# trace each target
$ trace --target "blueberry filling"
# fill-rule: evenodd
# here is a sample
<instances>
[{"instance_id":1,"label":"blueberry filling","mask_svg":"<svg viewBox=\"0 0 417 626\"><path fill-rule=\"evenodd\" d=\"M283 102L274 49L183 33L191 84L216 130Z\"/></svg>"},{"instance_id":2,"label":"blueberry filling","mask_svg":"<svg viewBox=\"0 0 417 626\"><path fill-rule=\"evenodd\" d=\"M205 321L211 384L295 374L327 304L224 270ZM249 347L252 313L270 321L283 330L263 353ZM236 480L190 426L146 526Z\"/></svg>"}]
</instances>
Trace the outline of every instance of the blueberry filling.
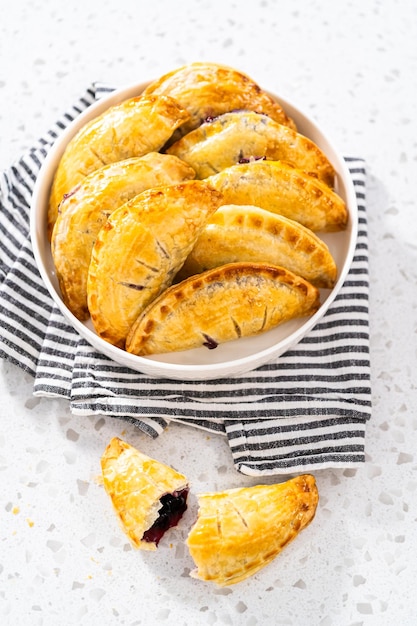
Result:
<instances>
[{"instance_id":1,"label":"blueberry filling","mask_svg":"<svg viewBox=\"0 0 417 626\"><path fill-rule=\"evenodd\" d=\"M170 528L177 525L187 507L186 503L188 494L188 487L182 490L173 492L172 494L166 494L160 498L162 506L159 510L159 516L152 526L147 530L145 532L142 538L143 541L154 543L157 545L166 531Z\"/></svg>"},{"instance_id":2,"label":"blueberry filling","mask_svg":"<svg viewBox=\"0 0 417 626\"><path fill-rule=\"evenodd\" d=\"M203 334L203 338L204 336L205 340L202 345L203 345L209 349L214 349L218 346L218 342L215 339L204 333Z\"/></svg>"},{"instance_id":3,"label":"blueberry filling","mask_svg":"<svg viewBox=\"0 0 417 626\"><path fill-rule=\"evenodd\" d=\"M266 160L266 157L264 156L255 156L247 157L241 156L238 161L239 164L247 164L256 161L262 160Z\"/></svg>"}]
</instances>

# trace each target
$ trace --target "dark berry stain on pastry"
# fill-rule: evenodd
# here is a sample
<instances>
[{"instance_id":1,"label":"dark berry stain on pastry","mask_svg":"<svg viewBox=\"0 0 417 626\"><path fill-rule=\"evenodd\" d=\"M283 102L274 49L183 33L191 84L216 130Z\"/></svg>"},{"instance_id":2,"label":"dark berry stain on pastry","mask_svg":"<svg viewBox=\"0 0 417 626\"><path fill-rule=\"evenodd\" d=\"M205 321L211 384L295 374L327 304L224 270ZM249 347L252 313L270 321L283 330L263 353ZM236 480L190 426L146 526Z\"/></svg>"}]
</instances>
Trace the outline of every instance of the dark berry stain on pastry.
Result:
<instances>
[{"instance_id":1,"label":"dark berry stain on pastry","mask_svg":"<svg viewBox=\"0 0 417 626\"><path fill-rule=\"evenodd\" d=\"M187 504L186 503L189 490L187 488L170 494L166 494L160 498L162 506L159 512L159 516L152 526L144 534L142 540L148 542L158 544L164 534L168 529L177 525L187 508Z\"/></svg>"},{"instance_id":2,"label":"dark berry stain on pastry","mask_svg":"<svg viewBox=\"0 0 417 626\"><path fill-rule=\"evenodd\" d=\"M204 333L203 334L203 338L204 336L205 340L202 345L206 347L211 350L211 349L215 349L218 345L218 344L215 339Z\"/></svg>"},{"instance_id":3,"label":"dark berry stain on pastry","mask_svg":"<svg viewBox=\"0 0 417 626\"><path fill-rule=\"evenodd\" d=\"M253 162L262 160L266 160L266 157L264 156L258 156L244 157L243 155L239 158L238 163L241 164L247 164ZM242 154L242 152L239 153Z\"/></svg>"}]
</instances>

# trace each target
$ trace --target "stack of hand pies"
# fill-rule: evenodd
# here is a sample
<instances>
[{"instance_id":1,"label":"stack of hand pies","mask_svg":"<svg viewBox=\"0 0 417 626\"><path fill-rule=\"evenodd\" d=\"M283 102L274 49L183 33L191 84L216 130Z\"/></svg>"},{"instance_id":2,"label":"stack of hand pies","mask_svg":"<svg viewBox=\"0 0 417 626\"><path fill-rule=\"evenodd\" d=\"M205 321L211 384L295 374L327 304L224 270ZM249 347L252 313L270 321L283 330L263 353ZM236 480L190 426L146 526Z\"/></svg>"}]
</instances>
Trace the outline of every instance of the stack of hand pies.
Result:
<instances>
[{"instance_id":1,"label":"stack of hand pies","mask_svg":"<svg viewBox=\"0 0 417 626\"><path fill-rule=\"evenodd\" d=\"M312 315L320 306L320 288L332 289L337 277L337 266L327 246L315 233L340 231L347 226L348 214L344 200L334 191L335 171L325 154L308 138L300 134L282 107L249 77L233 69L211 63L193 63L173 71L150 84L141 95L121 102L86 124L68 144L55 173L48 211L48 229L58 280L65 305L81 322L90 318L97 334L108 342L138 356L199 348L215 348L219 343L261 333L291 319Z\"/></svg>"}]
</instances>

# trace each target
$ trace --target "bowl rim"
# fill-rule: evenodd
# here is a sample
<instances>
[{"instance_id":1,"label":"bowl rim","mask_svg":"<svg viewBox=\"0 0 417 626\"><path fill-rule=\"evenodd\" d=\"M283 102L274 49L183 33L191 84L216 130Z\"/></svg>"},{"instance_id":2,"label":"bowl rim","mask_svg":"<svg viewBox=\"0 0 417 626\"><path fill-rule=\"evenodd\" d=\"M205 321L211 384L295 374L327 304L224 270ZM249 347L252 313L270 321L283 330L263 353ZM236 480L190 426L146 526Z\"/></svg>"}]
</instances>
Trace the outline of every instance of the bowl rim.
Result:
<instances>
[{"instance_id":1,"label":"bowl rim","mask_svg":"<svg viewBox=\"0 0 417 626\"><path fill-rule=\"evenodd\" d=\"M47 270L42 249L42 240L46 237L38 218L40 204L45 201L46 191L49 192L56 166L51 170L53 164L58 164L68 142L86 122L100 114L108 108L130 97L139 96L151 81L147 80L117 88L90 105L83 111L65 128L52 145L41 166L35 182L30 209L30 236L36 264L49 293L63 315L77 332L94 348L119 364L141 373L164 378L191 380L206 380L239 374L250 371L277 358L299 343L312 329L325 314L337 296L351 267L356 247L358 231L358 212L356 195L352 179L346 162L322 128L291 100L285 98L271 91L267 91L274 99L278 101L290 117L304 120L310 127L308 137L314 141L319 138L321 147L335 168L338 180L343 180L346 204L349 212L349 242L343 265L339 270L337 282L315 314L310 317L297 329L284 338L255 353L218 362L200 364L180 363L173 363L131 354L106 342L76 318L65 305L53 283ZM50 185L45 190L45 177L49 174Z\"/></svg>"}]
</instances>

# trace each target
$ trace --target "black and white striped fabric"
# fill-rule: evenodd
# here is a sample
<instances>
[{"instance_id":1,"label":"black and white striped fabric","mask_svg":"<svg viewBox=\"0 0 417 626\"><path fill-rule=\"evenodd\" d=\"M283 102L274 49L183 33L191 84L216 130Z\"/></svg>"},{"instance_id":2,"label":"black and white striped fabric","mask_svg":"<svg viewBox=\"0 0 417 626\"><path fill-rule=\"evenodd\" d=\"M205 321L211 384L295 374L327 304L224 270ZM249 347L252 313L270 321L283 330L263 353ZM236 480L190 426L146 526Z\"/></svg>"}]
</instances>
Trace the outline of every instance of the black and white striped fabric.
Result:
<instances>
[{"instance_id":1,"label":"black and white striped fabric","mask_svg":"<svg viewBox=\"0 0 417 626\"><path fill-rule=\"evenodd\" d=\"M247 374L225 379L203 382L155 379L122 367L97 352L69 326L49 295L36 268L29 236L29 215L31 196L36 176L49 149L60 132L82 111L111 88L94 84L38 143L0 176L0 356L34 375L34 395L67 398L73 413L79 415L103 414L131 422L152 437L159 436L171 419L227 436L236 469L244 474L259 475L294 473L333 467L353 467L364 461L366 423L371 413L371 400L368 323L368 262L365 199L365 168L362 159L347 158L359 205L359 234L356 252L350 272L339 294L324 317L300 344L273 362Z\"/></svg>"}]
</instances>

